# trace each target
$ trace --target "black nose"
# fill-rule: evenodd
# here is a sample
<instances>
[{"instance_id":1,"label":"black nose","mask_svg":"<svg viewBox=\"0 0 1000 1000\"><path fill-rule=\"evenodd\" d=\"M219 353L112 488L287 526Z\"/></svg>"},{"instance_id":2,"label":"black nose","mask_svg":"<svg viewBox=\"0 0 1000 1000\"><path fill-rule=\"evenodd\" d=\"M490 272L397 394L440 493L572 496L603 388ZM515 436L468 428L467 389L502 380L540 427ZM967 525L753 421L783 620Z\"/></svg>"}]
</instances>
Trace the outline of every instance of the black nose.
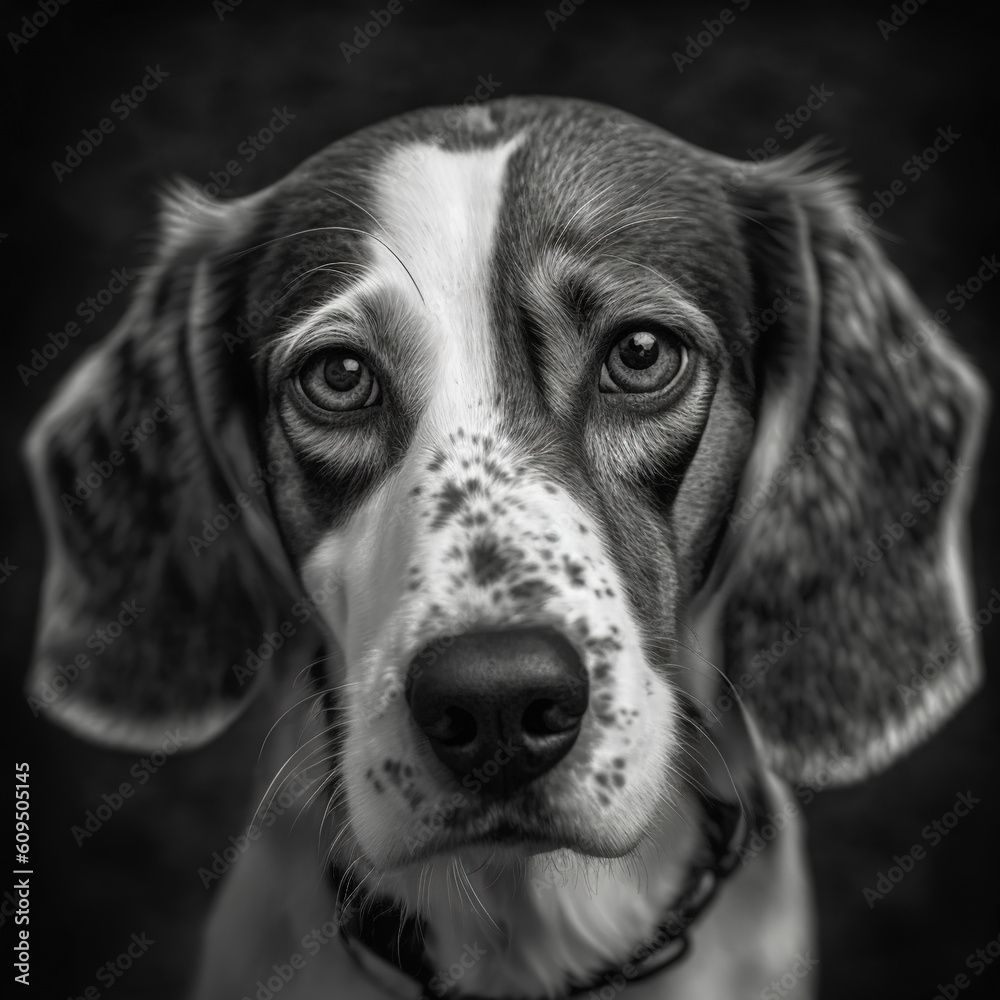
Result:
<instances>
[{"instance_id":1,"label":"black nose","mask_svg":"<svg viewBox=\"0 0 1000 1000\"><path fill-rule=\"evenodd\" d=\"M459 777L474 774L483 793L502 795L511 792L553 767L574 745L588 701L588 679L582 663L572 645L552 629L534 628L499 632L474 632L455 637L450 645L431 644L415 657L408 671L407 697L413 718L426 735L436 755Z\"/></svg>"}]
</instances>

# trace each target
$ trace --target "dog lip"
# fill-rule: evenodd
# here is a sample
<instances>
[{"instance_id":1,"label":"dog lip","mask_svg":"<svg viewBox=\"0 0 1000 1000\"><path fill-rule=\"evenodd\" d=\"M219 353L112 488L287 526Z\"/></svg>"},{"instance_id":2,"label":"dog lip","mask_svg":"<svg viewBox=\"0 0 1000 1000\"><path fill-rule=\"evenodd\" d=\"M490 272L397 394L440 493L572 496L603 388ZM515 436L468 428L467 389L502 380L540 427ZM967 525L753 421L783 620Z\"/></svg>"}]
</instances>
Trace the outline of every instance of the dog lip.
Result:
<instances>
[{"instance_id":1,"label":"dog lip","mask_svg":"<svg viewBox=\"0 0 1000 1000\"><path fill-rule=\"evenodd\" d=\"M412 864L422 864L434 858L447 857L469 849L503 849L508 852L514 849L526 860L533 856L558 851L571 851L585 857L612 859L625 856L637 846L640 838L627 844L601 846L586 838L566 837L554 837L550 834L529 834L525 831L516 831L512 829L495 828L490 830L450 835L443 839L431 841L390 867L406 867Z\"/></svg>"},{"instance_id":2,"label":"dog lip","mask_svg":"<svg viewBox=\"0 0 1000 1000\"><path fill-rule=\"evenodd\" d=\"M643 831L639 831L626 843L612 843L594 833L568 828L553 817L543 819L527 815L506 803L502 810L490 809L459 817L454 817L446 829L438 831L410 855L408 862L424 862L435 856L451 854L467 848L515 848L525 857L560 850L570 850L586 856L608 858L622 857L641 842Z\"/></svg>"}]
</instances>

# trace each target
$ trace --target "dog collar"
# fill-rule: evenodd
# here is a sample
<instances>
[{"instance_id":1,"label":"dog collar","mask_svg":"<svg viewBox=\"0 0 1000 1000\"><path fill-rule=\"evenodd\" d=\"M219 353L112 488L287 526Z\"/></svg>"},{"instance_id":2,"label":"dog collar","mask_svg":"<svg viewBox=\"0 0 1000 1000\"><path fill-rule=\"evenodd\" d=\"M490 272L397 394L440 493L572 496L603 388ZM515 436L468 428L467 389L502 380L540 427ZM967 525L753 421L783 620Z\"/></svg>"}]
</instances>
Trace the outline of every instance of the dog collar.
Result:
<instances>
[{"instance_id":1,"label":"dog collar","mask_svg":"<svg viewBox=\"0 0 1000 1000\"><path fill-rule=\"evenodd\" d=\"M750 817L738 806L701 793L702 827L707 858L689 869L679 895L663 916L655 932L622 964L605 969L585 985L575 986L566 999L582 998L622 977L631 982L647 979L680 960L688 952L688 930L712 901L722 881L732 872L761 812L755 796ZM417 917L405 917L398 905L371 895L361 899L361 890L332 865L329 871L338 895L337 918L340 935L353 960L370 976L398 994L407 979L423 988L420 998L457 996L428 987L434 972L428 965L423 945L423 925ZM465 995L461 1000L476 1000Z\"/></svg>"}]
</instances>

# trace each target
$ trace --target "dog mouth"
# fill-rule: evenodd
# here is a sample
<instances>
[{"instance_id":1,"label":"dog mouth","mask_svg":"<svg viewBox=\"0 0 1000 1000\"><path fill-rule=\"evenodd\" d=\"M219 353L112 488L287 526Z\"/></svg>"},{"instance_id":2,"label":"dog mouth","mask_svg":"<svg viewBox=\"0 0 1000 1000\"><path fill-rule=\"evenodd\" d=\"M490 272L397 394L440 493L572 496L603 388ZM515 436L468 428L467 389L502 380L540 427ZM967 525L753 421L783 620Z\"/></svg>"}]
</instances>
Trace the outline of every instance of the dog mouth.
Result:
<instances>
[{"instance_id":1,"label":"dog mouth","mask_svg":"<svg viewBox=\"0 0 1000 1000\"><path fill-rule=\"evenodd\" d=\"M527 859L534 855L567 850L577 854L598 858L618 858L635 849L641 839L641 830L627 840L598 832L537 802L505 800L456 806L453 811L445 807L411 824L404 841L402 854L391 867L422 863L436 857L452 855L471 849L479 853L495 851Z\"/></svg>"}]
</instances>

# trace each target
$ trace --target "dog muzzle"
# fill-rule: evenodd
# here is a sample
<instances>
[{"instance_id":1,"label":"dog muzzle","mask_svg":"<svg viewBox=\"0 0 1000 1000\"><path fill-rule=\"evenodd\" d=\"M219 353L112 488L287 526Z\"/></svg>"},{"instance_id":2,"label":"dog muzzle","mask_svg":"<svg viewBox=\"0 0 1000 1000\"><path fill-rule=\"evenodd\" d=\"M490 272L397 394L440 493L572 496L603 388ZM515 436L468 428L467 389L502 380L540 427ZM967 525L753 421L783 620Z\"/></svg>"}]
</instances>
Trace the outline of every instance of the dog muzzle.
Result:
<instances>
[{"instance_id":1,"label":"dog muzzle","mask_svg":"<svg viewBox=\"0 0 1000 1000\"><path fill-rule=\"evenodd\" d=\"M665 912L652 936L637 946L626 960L595 975L587 984L574 984L566 1000L586 997L609 984L624 981L629 983L647 979L680 961L688 953L690 929L711 904L721 884L733 871L764 810L756 793L745 808L700 792L702 846L686 874L682 890ZM471 996L429 987L434 972L427 961L422 923L418 917L406 917L395 903L367 894L333 865L329 871L337 897L336 918L342 940L351 956L366 974L394 994L427 1000L435 998L478 1000Z\"/></svg>"}]
</instances>

